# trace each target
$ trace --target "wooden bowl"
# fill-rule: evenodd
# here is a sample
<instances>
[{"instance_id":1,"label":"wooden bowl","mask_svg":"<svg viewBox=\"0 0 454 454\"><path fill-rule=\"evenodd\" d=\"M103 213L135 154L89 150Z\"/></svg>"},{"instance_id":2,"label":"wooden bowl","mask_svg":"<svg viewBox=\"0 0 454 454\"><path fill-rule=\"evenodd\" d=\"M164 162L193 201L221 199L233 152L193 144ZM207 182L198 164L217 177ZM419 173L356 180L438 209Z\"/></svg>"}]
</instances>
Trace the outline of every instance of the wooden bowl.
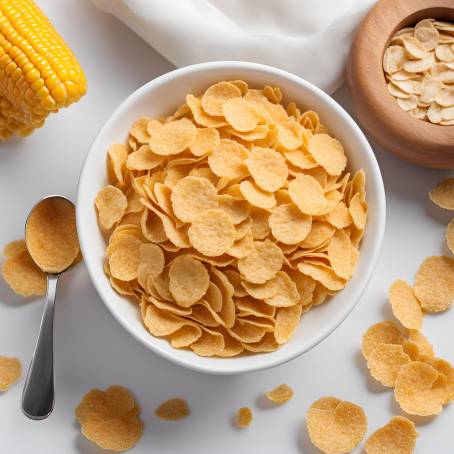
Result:
<instances>
[{"instance_id":1,"label":"wooden bowl","mask_svg":"<svg viewBox=\"0 0 454 454\"><path fill-rule=\"evenodd\" d=\"M351 49L347 69L347 79L350 89L354 107L360 123L375 142L404 159L419 165L435 168L454 169L454 126L443 126L416 119L399 107L395 99L388 92L382 64L383 55L394 33L404 27L413 25L423 18L432 18L454 22L454 0L381 0L369 13L360 26Z\"/></svg>"}]
</instances>

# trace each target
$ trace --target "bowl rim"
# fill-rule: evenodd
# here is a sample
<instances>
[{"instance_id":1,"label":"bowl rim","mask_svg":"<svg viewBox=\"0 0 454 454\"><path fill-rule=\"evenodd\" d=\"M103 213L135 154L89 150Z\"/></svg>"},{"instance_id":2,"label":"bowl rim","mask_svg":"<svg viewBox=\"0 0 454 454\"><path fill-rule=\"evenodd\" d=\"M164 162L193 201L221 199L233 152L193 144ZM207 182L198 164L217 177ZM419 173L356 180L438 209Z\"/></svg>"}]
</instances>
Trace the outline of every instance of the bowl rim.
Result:
<instances>
[{"instance_id":1,"label":"bowl rim","mask_svg":"<svg viewBox=\"0 0 454 454\"><path fill-rule=\"evenodd\" d=\"M256 63L240 61L215 61L195 64L176 69L155 78L138 88L123 100L113 111L99 129L88 150L81 170L78 184L76 210L76 220L81 250L90 279L94 286L98 295L114 318L129 334L147 348L162 357L183 367L200 372L221 375L230 375L268 369L285 363L309 351L329 336L335 329L339 327L357 305L369 283L378 260L384 235L386 219L386 201L383 181L379 166L373 151L364 134L349 114L332 98L319 88L296 75L281 69L266 65ZM85 179L88 172L88 161L103 133L109 128L111 123L134 101L153 88L157 88L166 82L192 72L226 69L232 69L251 70L265 72L290 81L312 92L346 121L359 140L368 159L377 183L375 188L377 200L374 219L376 235L374 244L368 261L362 265L365 269L361 288L358 288L352 298L352 302L330 323L328 327L303 348L287 352L275 357L271 353L260 355L263 359L258 363L253 362L221 368L219 366L212 368L208 365L193 361L198 358L194 352L190 360L183 359L163 349L158 345L146 342L113 307L110 303L95 275L93 263L87 259L90 255L89 248L84 226L81 202Z\"/></svg>"}]
</instances>

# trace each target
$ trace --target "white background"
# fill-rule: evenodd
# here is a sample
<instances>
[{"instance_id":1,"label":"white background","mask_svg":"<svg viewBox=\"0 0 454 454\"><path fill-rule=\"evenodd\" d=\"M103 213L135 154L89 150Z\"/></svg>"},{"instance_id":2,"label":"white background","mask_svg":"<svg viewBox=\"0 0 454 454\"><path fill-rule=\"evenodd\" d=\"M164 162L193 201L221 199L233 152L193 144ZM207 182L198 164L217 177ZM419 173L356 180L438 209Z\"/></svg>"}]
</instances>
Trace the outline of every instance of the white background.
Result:
<instances>
[{"instance_id":1,"label":"white background","mask_svg":"<svg viewBox=\"0 0 454 454\"><path fill-rule=\"evenodd\" d=\"M40 422L27 420L21 412L19 402L24 379L0 396L0 452L7 454L64 454L69 453L98 454L103 452L81 436L73 412L83 394L91 388L122 384L133 391L143 409L144 435L132 453L320 453L309 443L304 424L305 412L313 400L325 395L333 395L361 404L369 417L369 434L399 412L390 391L369 379L359 348L361 335L369 325L391 316L386 302L387 288L396 277L411 280L425 256L446 252L442 235L451 215L430 205L426 191L450 173L413 167L374 147L383 173L388 205L387 227L381 257L369 287L353 313L327 340L302 357L272 370L239 376L210 376L186 370L158 357L136 341L116 323L97 295L82 264L63 277L59 285L55 332L56 380L56 407L50 418ZM89 92L81 102L49 118L45 127L27 139L0 145L0 241L2 245L23 235L23 224L28 211L39 198L50 193L60 193L75 199L78 177L85 156L96 133L115 107L131 92L154 77L172 69L171 65L117 20L99 12L86 0L40 0L40 4L79 58L88 78ZM22 301L0 282L0 354L20 357L26 371L33 350L43 306L42 301ZM416 453L448 454L453 451L454 435L452 424L454 409L451 404L438 417L414 420L420 433ZM453 310L443 314L426 316L424 331L434 345L438 355L454 362ZM153 416L154 408L163 400L178 396L189 400L192 412L188 419L176 423L160 421ZM271 408L261 399L261 393L283 382L288 383L295 391L295 398L283 407ZM235 430L232 421L237 408L244 405L253 407L255 418L251 427L243 431ZM334 97L350 111L349 94L344 86Z\"/></svg>"}]
</instances>

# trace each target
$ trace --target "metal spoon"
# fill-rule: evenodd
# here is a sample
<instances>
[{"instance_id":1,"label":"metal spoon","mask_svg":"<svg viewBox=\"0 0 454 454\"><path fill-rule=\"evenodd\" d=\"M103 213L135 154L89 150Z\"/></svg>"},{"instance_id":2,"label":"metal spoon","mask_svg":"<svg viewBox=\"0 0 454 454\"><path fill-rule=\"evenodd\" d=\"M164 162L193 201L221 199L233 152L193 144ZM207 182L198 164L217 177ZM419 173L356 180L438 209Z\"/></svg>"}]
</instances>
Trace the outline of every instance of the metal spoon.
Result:
<instances>
[{"instance_id":1,"label":"metal spoon","mask_svg":"<svg viewBox=\"0 0 454 454\"><path fill-rule=\"evenodd\" d=\"M40 256L40 251L44 250L51 254L56 251L54 246L50 251L46 249L46 243L53 243L46 241L46 235L52 232L52 228L58 228L58 214L55 221L49 217L51 229L45 229L37 235L38 240L32 236L31 230L35 231L40 229L34 225L36 217L45 214L51 214L56 211L75 210L73 203L64 197L56 195L43 198L33 207L28 216L25 227L25 239L29 253L38 267L47 274L47 292L45 306L41 322L39 334L24 386L22 398L22 410L27 417L38 420L47 418L52 412L54 405L54 368L53 345L53 331L55 300L58 277L75 263L75 255L70 261L69 250L73 256L74 245L68 248L66 243L58 245L68 257L66 263L59 252L57 259L57 266L54 266Z\"/></svg>"}]
</instances>

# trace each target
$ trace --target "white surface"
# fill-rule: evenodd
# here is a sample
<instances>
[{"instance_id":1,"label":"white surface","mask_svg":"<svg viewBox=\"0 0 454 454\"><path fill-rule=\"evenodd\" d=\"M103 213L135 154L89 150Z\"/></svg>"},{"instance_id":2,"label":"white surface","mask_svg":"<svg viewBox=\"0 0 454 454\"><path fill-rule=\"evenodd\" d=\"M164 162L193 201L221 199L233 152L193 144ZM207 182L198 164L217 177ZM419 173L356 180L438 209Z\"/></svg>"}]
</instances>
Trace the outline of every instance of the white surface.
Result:
<instances>
[{"instance_id":1,"label":"white surface","mask_svg":"<svg viewBox=\"0 0 454 454\"><path fill-rule=\"evenodd\" d=\"M331 394L363 404L369 419L369 433L400 411L393 402L392 394L369 380L358 349L361 335L368 326L390 315L385 301L388 286L397 276L411 280L423 257L444 252L443 232L450 216L427 203L427 190L449 173L418 168L404 163L376 148L387 191L388 217L383 252L372 281L358 306L338 330L312 351L296 360L271 370L233 377L217 377L189 371L160 358L141 345L119 326L98 298L83 266L79 266L62 279L58 296L56 320L56 409L48 420L40 422L27 420L19 410L22 381L0 397L0 451L6 454L98 454L102 452L81 437L73 415L74 408L88 389L118 383L133 389L143 409L143 417L146 427L143 438L132 453L291 453L320 454L308 441L304 427L304 414L311 402L323 395ZM40 2L81 60L89 82L89 94L78 104L48 120L46 127L25 141L0 145L0 244L20 237L25 216L35 201L45 194L59 192L74 199L79 171L88 148L98 129L117 104L137 87L172 67L124 26L113 18L100 13L86 0L49 1ZM42 309L42 301L23 302L0 283L0 354L20 357L26 368L32 352ZM453 451L454 435L452 428L454 410L452 405L436 418L418 421L419 438L416 454L448 454ZM454 311L425 318L424 331L433 342L439 355L453 362ZM152 415L155 407L163 399L181 395L190 401L192 416L179 423L161 422ZM285 381L295 389L295 398L282 408L266 408L259 398L261 392ZM247 430L239 432L232 427L232 417L236 408L250 404L255 410L255 423ZM335 97L347 108L349 95L343 88Z\"/></svg>"},{"instance_id":2,"label":"white surface","mask_svg":"<svg viewBox=\"0 0 454 454\"><path fill-rule=\"evenodd\" d=\"M214 62L188 66L166 74L150 82L135 92L122 103L105 124L91 147L81 175L77 204L78 231L85 263L99 294L112 313L127 330L147 347L180 365L185 365L191 369L219 374L230 374L263 369L283 363L309 350L335 329L351 311L356 304L371 276L380 252L385 224L385 200L382 177L372 150L358 127L341 107L322 91L288 72L255 63L233 62ZM337 294L331 303L312 310L304 316L291 341L275 352L269 354L241 356L232 358L219 358L199 357L189 350L174 349L166 340L152 337L144 326L137 307L131 304L131 300L115 293L104 273L105 241L100 231L93 202L97 194L106 184L106 156L108 148L114 143L124 142L131 124L142 116L157 117L174 112L188 93L199 93L216 81L232 79L246 80L250 86L262 87L266 84L280 87L288 100L293 100L298 105L305 105L318 112L326 125L342 142L349 152L349 165L352 173L362 167L368 176L366 187L368 192L369 220L361 247L357 271L345 289Z\"/></svg>"},{"instance_id":3,"label":"white surface","mask_svg":"<svg viewBox=\"0 0 454 454\"><path fill-rule=\"evenodd\" d=\"M343 69L356 27L376 0L247 0L187 0L183 1L153 0L91 0L99 7L115 15L143 38L164 57L179 67L201 62L225 60L250 61L275 66L292 72L317 85L329 93L339 87L344 76Z\"/></svg>"}]
</instances>

